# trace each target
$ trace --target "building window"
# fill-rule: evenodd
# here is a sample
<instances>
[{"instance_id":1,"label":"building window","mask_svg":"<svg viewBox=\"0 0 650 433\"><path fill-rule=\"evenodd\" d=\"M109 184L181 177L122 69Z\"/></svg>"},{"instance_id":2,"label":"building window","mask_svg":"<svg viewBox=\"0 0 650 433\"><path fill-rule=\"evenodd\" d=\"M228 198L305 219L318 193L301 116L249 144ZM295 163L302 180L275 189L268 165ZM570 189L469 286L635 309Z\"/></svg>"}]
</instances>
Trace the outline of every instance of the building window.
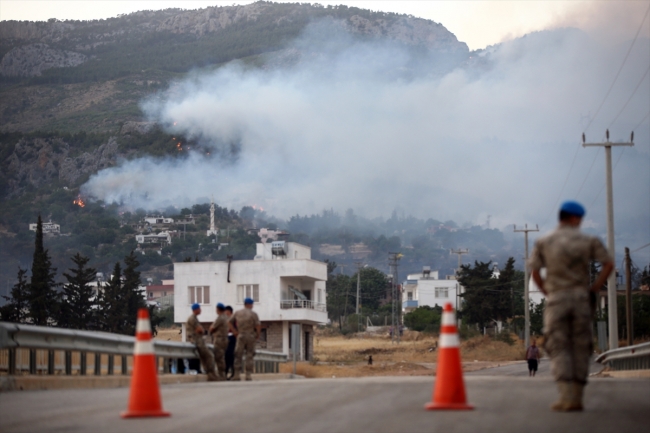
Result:
<instances>
[{"instance_id":1,"label":"building window","mask_svg":"<svg viewBox=\"0 0 650 433\"><path fill-rule=\"evenodd\" d=\"M238 303L242 304L245 298L251 298L255 302L259 302L259 285L255 284L251 285L238 285L237 288Z\"/></svg>"},{"instance_id":2,"label":"building window","mask_svg":"<svg viewBox=\"0 0 650 433\"><path fill-rule=\"evenodd\" d=\"M149 297L152 298L153 298L153 292L149 292Z\"/></svg>"},{"instance_id":3,"label":"building window","mask_svg":"<svg viewBox=\"0 0 650 433\"><path fill-rule=\"evenodd\" d=\"M407 292L407 300L413 300L413 292L409 292L411 291ZM437 294L436 295L437 297Z\"/></svg>"},{"instance_id":4,"label":"building window","mask_svg":"<svg viewBox=\"0 0 650 433\"><path fill-rule=\"evenodd\" d=\"M210 304L210 295L209 286L188 286L188 302L190 305L195 303L202 304Z\"/></svg>"},{"instance_id":5,"label":"building window","mask_svg":"<svg viewBox=\"0 0 650 433\"><path fill-rule=\"evenodd\" d=\"M435 297L438 298L448 298L448 288L435 288Z\"/></svg>"}]
</instances>

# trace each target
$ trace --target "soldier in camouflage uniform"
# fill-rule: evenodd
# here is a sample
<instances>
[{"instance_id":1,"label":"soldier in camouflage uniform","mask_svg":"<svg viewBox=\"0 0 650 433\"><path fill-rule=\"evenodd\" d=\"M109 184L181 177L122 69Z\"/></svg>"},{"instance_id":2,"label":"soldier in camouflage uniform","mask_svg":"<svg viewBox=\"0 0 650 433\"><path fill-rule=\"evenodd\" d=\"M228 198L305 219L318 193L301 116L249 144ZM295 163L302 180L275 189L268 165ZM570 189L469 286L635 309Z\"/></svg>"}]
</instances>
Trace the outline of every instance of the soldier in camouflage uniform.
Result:
<instances>
[{"instance_id":1,"label":"soldier in camouflage uniform","mask_svg":"<svg viewBox=\"0 0 650 433\"><path fill-rule=\"evenodd\" d=\"M205 331L198 320L197 316L202 312L199 304L196 303L192 305L192 313L189 317L186 323L186 331L189 340L194 343L202 364L208 376L208 381L216 381L218 378L215 371L213 354L208 349L205 344L203 337Z\"/></svg>"},{"instance_id":2,"label":"soldier in camouflage uniform","mask_svg":"<svg viewBox=\"0 0 650 433\"><path fill-rule=\"evenodd\" d=\"M240 376L242 364L242 356L246 353L246 380L252 380L251 374L254 368L255 345L260 336L261 330L261 326L258 315L252 311L254 301L250 298L246 298L244 302L245 308L234 313L229 320L230 330L237 337L237 341L235 351L234 375L231 380L240 380ZM233 326L236 322L236 328Z\"/></svg>"},{"instance_id":3,"label":"soldier in camouflage uniform","mask_svg":"<svg viewBox=\"0 0 650 433\"><path fill-rule=\"evenodd\" d=\"M225 307L222 303L218 303L216 307L217 317L211 325L209 329L209 334L211 334L214 347L213 353L218 372L219 380L226 380L226 373L225 354L228 344L228 319L225 314Z\"/></svg>"},{"instance_id":4,"label":"soldier in camouflage uniform","mask_svg":"<svg viewBox=\"0 0 650 433\"><path fill-rule=\"evenodd\" d=\"M532 272L533 279L547 298L544 314L544 348L551 358L551 370L558 385L560 399L550 407L557 411L570 411L583 410L582 397L589 371L589 360L593 350L592 331L592 311L590 303L590 290L597 293L606 281L613 268L613 261L601 241L597 238L581 233L579 228L586 210L578 203L570 201L562 204L559 216L559 226L552 232L537 240L528 265ZM589 268L591 260L601 262L602 270L591 286ZM540 269L546 267L546 278L541 278Z\"/></svg>"}]
</instances>

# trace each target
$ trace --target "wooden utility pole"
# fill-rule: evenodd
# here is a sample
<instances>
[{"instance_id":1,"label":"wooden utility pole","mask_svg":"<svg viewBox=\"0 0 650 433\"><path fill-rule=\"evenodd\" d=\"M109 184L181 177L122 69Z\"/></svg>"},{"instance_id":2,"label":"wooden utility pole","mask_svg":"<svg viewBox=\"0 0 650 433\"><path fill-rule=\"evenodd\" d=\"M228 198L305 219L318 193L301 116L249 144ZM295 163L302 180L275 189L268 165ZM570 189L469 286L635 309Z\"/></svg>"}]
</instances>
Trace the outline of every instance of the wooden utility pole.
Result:
<instances>
[{"instance_id":1,"label":"wooden utility pole","mask_svg":"<svg viewBox=\"0 0 650 433\"><path fill-rule=\"evenodd\" d=\"M399 328L401 324L400 318L401 304L401 299L397 299L399 291L398 268L402 254L400 253L389 252L389 264L392 277L392 310L391 321L392 331L391 342L397 342L399 345L400 339L399 332Z\"/></svg>"},{"instance_id":2,"label":"wooden utility pole","mask_svg":"<svg viewBox=\"0 0 650 433\"><path fill-rule=\"evenodd\" d=\"M525 260L524 264L525 276L524 306L525 320L525 334L524 341L526 349L530 344L530 326L529 295L529 279L530 279L527 265L529 253L528 242L528 232L538 232L539 230L537 224L535 229L529 229L526 223L524 229L517 229L515 224L514 227L514 232L523 232L525 235Z\"/></svg>"},{"instance_id":3,"label":"wooden utility pole","mask_svg":"<svg viewBox=\"0 0 650 433\"><path fill-rule=\"evenodd\" d=\"M609 130L606 130L606 141L601 143L587 143L585 134L582 135L583 147L604 147L606 159L606 181L607 203L607 241L608 251L613 260L615 260L614 222L613 199L612 173L611 152L612 146L633 146L634 133L632 132L629 142L621 142L613 143L609 141ZM616 280L616 272L612 272L609 276L608 281L608 305L609 351L618 347L618 336Z\"/></svg>"},{"instance_id":4,"label":"wooden utility pole","mask_svg":"<svg viewBox=\"0 0 650 433\"><path fill-rule=\"evenodd\" d=\"M628 346L634 345L633 344L632 301L631 284L631 261L629 248L625 246L625 269L626 291L626 320L627 338L627 342Z\"/></svg>"}]
</instances>

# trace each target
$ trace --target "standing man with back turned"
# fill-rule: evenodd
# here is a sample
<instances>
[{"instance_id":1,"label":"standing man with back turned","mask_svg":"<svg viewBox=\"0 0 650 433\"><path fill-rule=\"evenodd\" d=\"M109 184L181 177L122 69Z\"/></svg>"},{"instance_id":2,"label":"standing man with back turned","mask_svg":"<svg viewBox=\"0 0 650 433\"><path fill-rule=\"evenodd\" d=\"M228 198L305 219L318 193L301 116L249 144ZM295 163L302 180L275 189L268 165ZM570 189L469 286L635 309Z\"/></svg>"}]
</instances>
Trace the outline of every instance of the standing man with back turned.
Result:
<instances>
[{"instance_id":1,"label":"standing man with back turned","mask_svg":"<svg viewBox=\"0 0 650 433\"><path fill-rule=\"evenodd\" d=\"M218 378L214 370L215 368L213 355L206 346L203 338L205 330L198 320L197 316L201 314L201 309L199 303L192 304L192 313L189 317L186 323L186 330L189 340L194 343L203 367L207 371L208 381L217 381Z\"/></svg>"},{"instance_id":2,"label":"standing man with back turned","mask_svg":"<svg viewBox=\"0 0 650 433\"><path fill-rule=\"evenodd\" d=\"M225 314L225 305L219 302L216 307L217 318L215 320L211 325L208 331L212 336L214 351L213 350L215 362L217 368L219 380L226 380L226 370L225 355L228 344L228 319Z\"/></svg>"},{"instance_id":3,"label":"standing man with back turned","mask_svg":"<svg viewBox=\"0 0 650 433\"><path fill-rule=\"evenodd\" d=\"M237 339L235 350L234 375L231 380L241 380L240 376L242 365L242 356L246 353L246 381L252 380L251 374L254 368L255 345L260 336L261 330L261 325L258 315L252 311L254 301L250 298L246 298L244 301L245 308L237 311L231 317L229 321L230 329ZM236 323L236 330L233 325Z\"/></svg>"},{"instance_id":4,"label":"standing man with back turned","mask_svg":"<svg viewBox=\"0 0 650 433\"><path fill-rule=\"evenodd\" d=\"M592 331L592 311L590 303L590 292L596 292L603 286L614 267L613 260L599 239L582 233L579 228L585 213L583 206L573 201L568 201L562 204L559 214L559 225L554 231L537 240L528 265L532 272L532 277L547 299L544 315L544 331L545 339L544 348L551 358L551 371L558 385L560 399L550 407L556 411L579 411L583 409L582 398L589 372L589 360L593 350ZM591 261L601 262L602 270L592 285L590 285L589 267ZM546 278L541 278L540 269L546 267Z\"/></svg>"}]
</instances>

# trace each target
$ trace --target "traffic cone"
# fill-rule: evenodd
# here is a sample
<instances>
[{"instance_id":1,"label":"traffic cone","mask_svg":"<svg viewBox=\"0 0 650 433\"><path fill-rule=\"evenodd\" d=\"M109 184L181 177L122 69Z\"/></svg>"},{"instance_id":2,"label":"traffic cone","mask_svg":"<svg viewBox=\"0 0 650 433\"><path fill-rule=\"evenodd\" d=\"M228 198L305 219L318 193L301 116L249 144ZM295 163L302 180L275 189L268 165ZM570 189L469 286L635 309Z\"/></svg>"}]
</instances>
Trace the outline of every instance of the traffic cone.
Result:
<instances>
[{"instance_id":1,"label":"traffic cone","mask_svg":"<svg viewBox=\"0 0 650 433\"><path fill-rule=\"evenodd\" d=\"M458 332L457 331L455 314L450 303L446 303L443 311L442 322L439 344L439 348L438 363L435 382L432 399L433 401L426 404L424 409L431 410L472 410L473 406L467 405L460 355Z\"/></svg>"},{"instance_id":2,"label":"traffic cone","mask_svg":"<svg viewBox=\"0 0 650 433\"><path fill-rule=\"evenodd\" d=\"M136 328L136 340L134 348L134 359L129 401L127 411L121 414L122 418L143 417L163 417L170 416L170 413L162 410L162 405L159 387L153 342L151 340L151 329L148 308L141 308L138 312L138 318Z\"/></svg>"}]
</instances>

